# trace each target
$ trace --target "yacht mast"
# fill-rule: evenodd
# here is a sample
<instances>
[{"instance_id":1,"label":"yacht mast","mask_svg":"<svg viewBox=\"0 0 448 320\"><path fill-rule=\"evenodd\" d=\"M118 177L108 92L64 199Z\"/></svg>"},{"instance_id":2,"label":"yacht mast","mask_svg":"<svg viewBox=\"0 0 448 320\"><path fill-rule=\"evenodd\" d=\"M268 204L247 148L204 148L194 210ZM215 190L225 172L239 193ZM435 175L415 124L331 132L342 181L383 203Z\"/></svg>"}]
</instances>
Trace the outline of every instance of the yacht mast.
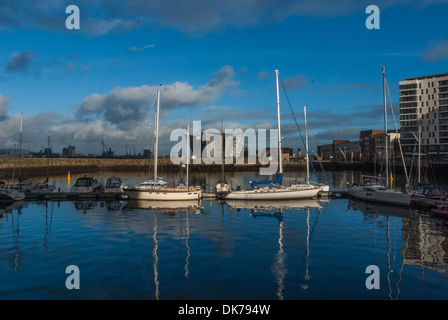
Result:
<instances>
[{"instance_id":1,"label":"yacht mast","mask_svg":"<svg viewBox=\"0 0 448 320\"><path fill-rule=\"evenodd\" d=\"M389 156L388 147L388 143L387 122L387 117L386 98L385 77L385 68L386 67L382 66L383 82L383 87L384 107L384 119L385 131L384 129L385 135L385 167L386 189L389 185L389 175L388 160Z\"/></svg>"},{"instance_id":2,"label":"yacht mast","mask_svg":"<svg viewBox=\"0 0 448 320\"><path fill-rule=\"evenodd\" d=\"M20 116L20 121L19 138L19 166L18 177L20 180L21 176L21 168L22 150L22 137L23 119L23 113L21 113Z\"/></svg>"},{"instance_id":3,"label":"yacht mast","mask_svg":"<svg viewBox=\"0 0 448 320\"><path fill-rule=\"evenodd\" d=\"M189 141L190 137L189 132L189 121L187 124L187 161L186 168L187 166L186 181L186 185L188 188L189 184L189 171L190 153L190 145Z\"/></svg>"},{"instance_id":4,"label":"yacht mast","mask_svg":"<svg viewBox=\"0 0 448 320\"><path fill-rule=\"evenodd\" d=\"M279 71L275 70L276 76L276 80L277 100L277 104L278 132L278 138L279 166L279 174L282 176L283 171L282 166L282 140L281 135L280 116L280 109L279 90L279 84L278 80L279 76ZM283 182L283 177L281 177L281 178Z\"/></svg>"},{"instance_id":5,"label":"yacht mast","mask_svg":"<svg viewBox=\"0 0 448 320\"><path fill-rule=\"evenodd\" d=\"M159 117L159 113L160 93L160 89L158 89L157 92L157 106L155 118L155 134L154 153L154 185L156 186L158 183L157 171L158 163L158 135Z\"/></svg>"},{"instance_id":6,"label":"yacht mast","mask_svg":"<svg viewBox=\"0 0 448 320\"><path fill-rule=\"evenodd\" d=\"M306 106L304 106L304 111L305 127L306 145L306 156L307 174L307 184L309 184L309 157L308 152L309 154L308 147L308 140L307 125L306 110Z\"/></svg>"}]
</instances>

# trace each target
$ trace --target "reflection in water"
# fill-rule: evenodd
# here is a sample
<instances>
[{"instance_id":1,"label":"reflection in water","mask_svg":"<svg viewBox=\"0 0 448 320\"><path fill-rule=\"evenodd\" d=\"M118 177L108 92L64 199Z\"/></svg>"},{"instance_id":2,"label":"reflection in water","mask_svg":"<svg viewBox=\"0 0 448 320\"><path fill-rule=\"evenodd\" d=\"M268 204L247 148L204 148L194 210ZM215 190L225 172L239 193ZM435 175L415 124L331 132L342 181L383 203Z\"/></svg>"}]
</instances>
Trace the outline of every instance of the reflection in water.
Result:
<instances>
[{"instance_id":1,"label":"reflection in water","mask_svg":"<svg viewBox=\"0 0 448 320\"><path fill-rule=\"evenodd\" d=\"M185 244L187 249L187 253L185 265L185 278L188 278L189 272L188 268L189 264L190 252L190 248L188 243L189 237L189 214L190 213L186 212L186 227L187 225L186 231Z\"/></svg>"},{"instance_id":2,"label":"reflection in water","mask_svg":"<svg viewBox=\"0 0 448 320\"><path fill-rule=\"evenodd\" d=\"M49 214L49 203L47 200L44 205L45 205L45 227L44 244L45 252L48 253L48 248L49 236L51 229L51 227L53 216L54 202L52 201L50 205L51 205L51 209Z\"/></svg>"},{"instance_id":3,"label":"reflection in water","mask_svg":"<svg viewBox=\"0 0 448 320\"><path fill-rule=\"evenodd\" d=\"M184 201L163 201L141 200L129 200L123 209L125 210L129 209L152 210L156 210L162 212L173 214L179 212L186 211L192 213L200 213L202 210L201 201L194 200Z\"/></svg>"},{"instance_id":4,"label":"reflection in water","mask_svg":"<svg viewBox=\"0 0 448 320\"><path fill-rule=\"evenodd\" d=\"M272 270L277 281L278 287L277 296L279 300L283 300L284 280L287 272L285 260L286 260L286 254L283 249L283 221L279 220L279 236L278 240L279 248L276 257L274 265L272 266Z\"/></svg>"},{"instance_id":5,"label":"reflection in water","mask_svg":"<svg viewBox=\"0 0 448 320\"><path fill-rule=\"evenodd\" d=\"M310 237L311 233L310 222L310 209L318 209L319 213L322 207L318 200L311 200L305 199L303 200L292 200L276 202L272 201L235 200L229 200L225 201L230 209L237 210L246 209L250 209L250 215L254 217L274 217L278 219L278 224L279 228L278 235L278 250L275 257L275 261L271 269L273 275L277 282L277 291L276 295L279 300L284 300L283 292L285 288L284 281L287 273L286 262L287 254L284 249L284 238L283 234L284 224L284 219L283 219L285 210L304 210L307 214L306 224L307 228L305 262L306 267L304 279L308 282L311 278L309 273L310 257ZM302 283L301 287L304 291L309 288L308 283ZM316 220L313 228L313 230L317 222L317 218Z\"/></svg>"},{"instance_id":6,"label":"reflection in water","mask_svg":"<svg viewBox=\"0 0 448 320\"><path fill-rule=\"evenodd\" d=\"M185 272L184 274L187 279L189 275L189 261L190 257L189 236L190 232L189 223L189 214L195 214L202 213L203 208L201 205L201 201L161 201L139 200L129 200L123 208L124 211L141 210L153 210L153 241L154 243L152 256L154 260L153 264L155 291L154 295L156 300L160 299L159 285L160 285L159 281L158 264L159 260L158 253L157 228L157 212L161 212L168 215L173 216L177 213L185 212L186 216L186 230L185 245L187 250L187 254L184 268Z\"/></svg>"},{"instance_id":7,"label":"reflection in water","mask_svg":"<svg viewBox=\"0 0 448 320\"><path fill-rule=\"evenodd\" d=\"M24 201L19 201L12 203L2 203L1 206L2 217L4 213L7 220L10 218L11 222L11 228L13 241L14 255L11 257L13 261L13 267L14 271L18 271L21 266L22 260L21 261L22 254L21 254L19 238L20 238L20 217L22 212L22 208L26 205Z\"/></svg>"},{"instance_id":8,"label":"reflection in water","mask_svg":"<svg viewBox=\"0 0 448 320\"><path fill-rule=\"evenodd\" d=\"M59 272L60 266L73 261L86 261L95 277L87 280L88 273L84 273L86 281L80 297L89 299L107 295L111 298L181 299L185 298L214 299L228 298L267 299L372 298L371 293L342 285L353 280L353 268L365 267L377 255L385 282L374 298L403 299L448 297L443 284L448 278L448 222L412 209L336 198L327 202L313 200L272 202L228 201L221 203L213 201L192 202L114 201L77 202L73 201L16 203L0 206L0 272L12 279L8 289L0 288L0 298L21 297L30 298L70 298L69 292L52 291L46 284L50 274ZM342 173L332 173L328 181L341 179ZM328 285L327 279L336 273L333 285ZM253 243L260 244L261 250L255 252ZM363 272L355 281L363 282ZM89 281L95 284L95 288L87 288ZM99 258L91 264L93 254ZM341 264L331 264L338 258ZM39 284L32 281L41 277ZM195 215L204 211L207 215ZM113 293L109 286L117 288Z\"/></svg>"},{"instance_id":9,"label":"reflection in water","mask_svg":"<svg viewBox=\"0 0 448 320\"><path fill-rule=\"evenodd\" d=\"M404 264L414 266L418 266L421 270L421 279L424 279L424 270L428 269L439 273L448 274L448 257L447 230L446 225L442 228L438 228L438 220L428 214L417 211L413 209L365 202L357 200L349 200L348 207L356 211L360 211L374 219L381 217L386 217L386 240L387 248L386 255L388 268L386 277L389 288L389 299L393 299L391 279L394 270L391 265L391 239L390 232L391 218L398 218L401 223L401 239L402 249L400 250L402 261L398 274L398 280L395 287L397 291L395 299L397 299L400 293L399 284L401 281Z\"/></svg>"},{"instance_id":10,"label":"reflection in water","mask_svg":"<svg viewBox=\"0 0 448 320\"><path fill-rule=\"evenodd\" d=\"M155 295L156 300L159 300L159 291L158 270L158 258L157 251L158 247L157 236L157 215L155 210L153 213L154 220L153 235L154 246L153 249L153 255L154 261L153 265L154 273Z\"/></svg>"}]
</instances>

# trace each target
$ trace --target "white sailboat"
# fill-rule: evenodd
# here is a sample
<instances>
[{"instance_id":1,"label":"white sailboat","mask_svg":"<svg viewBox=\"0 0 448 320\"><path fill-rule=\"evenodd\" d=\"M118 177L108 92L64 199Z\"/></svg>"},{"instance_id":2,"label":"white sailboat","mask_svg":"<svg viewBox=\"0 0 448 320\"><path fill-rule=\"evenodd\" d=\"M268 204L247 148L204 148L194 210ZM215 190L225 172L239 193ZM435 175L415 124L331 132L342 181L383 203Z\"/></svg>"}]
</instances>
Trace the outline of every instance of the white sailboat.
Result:
<instances>
[{"instance_id":1,"label":"white sailboat","mask_svg":"<svg viewBox=\"0 0 448 320\"><path fill-rule=\"evenodd\" d=\"M160 89L157 90L157 108L155 118L155 134L154 157L154 177L145 181L134 187L130 188L128 187L123 189L123 190L130 200L142 200L165 201L171 201L200 200L202 195L202 191L197 189L192 186L188 187L179 186L175 187L166 187L167 183L157 175L158 163L157 164L158 156L158 136L159 118L160 96ZM188 171L189 159L189 149L187 146L187 182L186 186L188 186ZM187 130L187 145L189 140L189 124Z\"/></svg>"},{"instance_id":2,"label":"white sailboat","mask_svg":"<svg viewBox=\"0 0 448 320\"><path fill-rule=\"evenodd\" d=\"M216 188L216 194L218 198L222 198L224 196L231 190L230 186L226 180L225 181L224 166L224 162L225 164L224 157L224 137L223 132L224 134L223 128L223 124L222 122L221 131L221 144L223 147L221 148L222 160L222 174L221 179L217 181Z\"/></svg>"},{"instance_id":3,"label":"white sailboat","mask_svg":"<svg viewBox=\"0 0 448 320\"><path fill-rule=\"evenodd\" d=\"M279 75L278 70L275 70L276 75L277 107L278 133L278 149L279 171L278 176L276 181L273 181L268 185L247 190L238 190L234 191L232 190L222 197L226 200L287 200L308 199L316 197L318 193L322 190L320 187L309 184L309 177L307 178L307 183L303 184L297 184L289 186L284 186L283 182L282 153L280 115L279 83L278 81ZM307 165L309 160L307 151ZM307 174L309 176L309 171L308 169Z\"/></svg>"},{"instance_id":4,"label":"white sailboat","mask_svg":"<svg viewBox=\"0 0 448 320\"><path fill-rule=\"evenodd\" d=\"M55 182L51 183L49 182L49 178L50 158L51 145L50 140L50 134L48 131L48 137L47 158L47 174L45 182L37 183L31 191L32 192L42 192L40 193L49 192L53 192L57 189L56 188Z\"/></svg>"},{"instance_id":5,"label":"white sailboat","mask_svg":"<svg viewBox=\"0 0 448 320\"><path fill-rule=\"evenodd\" d=\"M378 178L379 177L363 176L368 179L363 179L361 185L354 184L352 187L348 188L350 194L355 198L363 200L392 204L409 206L411 198L409 194L398 191L393 189L389 186L388 147L387 122L386 94L385 81L385 75L384 66L382 66L383 80L384 111L385 135L385 179L385 185L382 185Z\"/></svg>"},{"instance_id":6,"label":"white sailboat","mask_svg":"<svg viewBox=\"0 0 448 320\"><path fill-rule=\"evenodd\" d=\"M21 191L17 189L10 188L4 185L5 184L0 184L0 202L9 202L20 201L25 199L25 194Z\"/></svg>"},{"instance_id":7,"label":"white sailboat","mask_svg":"<svg viewBox=\"0 0 448 320\"><path fill-rule=\"evenodd\" d=\"M421 139L421 123L419 123L418 137L414 134L418 142L417 182L417 189L412 190L410 191L411 197L411 204L420 207L426 207L435 208L441 203L447 202L447 196L446 192L442 192L439 188L430 184L422 184L421 177Z\"/></svg>"}]
</instances>

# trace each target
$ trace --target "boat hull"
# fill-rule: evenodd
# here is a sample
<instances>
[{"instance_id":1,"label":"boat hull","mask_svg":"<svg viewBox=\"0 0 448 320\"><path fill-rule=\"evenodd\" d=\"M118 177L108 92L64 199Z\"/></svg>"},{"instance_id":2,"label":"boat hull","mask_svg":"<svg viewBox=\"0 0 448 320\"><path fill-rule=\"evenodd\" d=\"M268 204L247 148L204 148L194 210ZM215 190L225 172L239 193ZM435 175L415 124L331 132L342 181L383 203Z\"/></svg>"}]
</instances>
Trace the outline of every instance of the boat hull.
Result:
<instances>
[{"instance_id":1,"label":"boat hull","mask_svg":"<svg viewBox=\"0 0 448 320\"><path fill-rule=\"evenodd\" d=\"M242 191L233 191L227 194L224 199L229 200L287 200L308 199L315 198L320 190L319 188L312 188L310 189L300 189L296 190L282 189L258 189Z\"/></svg>"},{"instance_id":2,"label":"boat hull","mask_svg":"<svg viewBox=\"0 0 448 320\"><path fill-rule=\"evenodd\" d=\"M124 191L128 198L132 200L141 200L164 201L180 201L197 200L201 199L202 191L200 190L176 190L175 188L162 188L154 190L150 190L138 189L133 188L131 189L125 189ZM170 191L169 189L174 189Z\"/></svg>"},{"instance_id":3,"label":"boat hull","mask_svg":"<svg viewBox=\"0 0 448 320\"><path fill-rule=\"evenodd\" d=\"M435 198L418 195L412 195L411 198L411 204L420 207L434 208L443 203L447 202L439 198Z\"/></svg>"},{"instance_id":4,"label":"boat hull","mask_svg":"<svg viewBox=\"0 0 448 320\"><path fill-rule=\"evenodd\" d=\"M406 206L410 206L411 196L408 194L392 190L388 190L384 192L372 191L365 190L362 188L350 188L349 192L351 196L357 199L375 202L398 205Z\"/></svg>"},{"instance_id":5,"label":"boat hull","mask_svg":"<svg viewBox=\"0 0 448 320\"><path fill-rule=\"evenodd\" d=\"M4 190L0 190L0 201L3 202L7 202L20 201L25 199L25 195L24 193L14 189L2 189Z\"/></svg>"}]
</instances>

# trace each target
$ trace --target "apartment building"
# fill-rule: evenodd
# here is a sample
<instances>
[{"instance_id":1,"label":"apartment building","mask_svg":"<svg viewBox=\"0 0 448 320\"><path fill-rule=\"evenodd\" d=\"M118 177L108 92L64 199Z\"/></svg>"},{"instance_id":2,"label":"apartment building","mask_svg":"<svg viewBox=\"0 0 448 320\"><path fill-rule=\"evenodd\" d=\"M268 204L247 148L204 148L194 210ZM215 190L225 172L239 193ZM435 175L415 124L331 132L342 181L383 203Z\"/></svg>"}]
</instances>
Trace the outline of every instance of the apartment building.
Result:
<instances>
[{"instance_id":1,"label":"apartment building","mask_svg":"<svg viewBox=\"0 0 448 320\"><path fill-rule=\"evenodd\" d=\"M430 160L448 160L448 73L430 75L411 78L407 78L399 82L400 123L401 141L403 152L406 158L411 158L414 154L418 153L418 142L417 138L420 132L421 153L425 155Z\"/></svg>"},{"instance_id":2,"label":"apartment building","mask_svg":"<svg viewBox=\"0 0 448 320\"><path fill-rule=\"evenodd\" d=\"M383 130L365 130L360 132L360 141L359 139L361 156L363 160L367 160L380 159L385 157L386 137ZM388 153L390 158L400 157L398 141L401 135L394 130L388 130L387 140L388 144Z\"/></svg>"}]
</instances>

